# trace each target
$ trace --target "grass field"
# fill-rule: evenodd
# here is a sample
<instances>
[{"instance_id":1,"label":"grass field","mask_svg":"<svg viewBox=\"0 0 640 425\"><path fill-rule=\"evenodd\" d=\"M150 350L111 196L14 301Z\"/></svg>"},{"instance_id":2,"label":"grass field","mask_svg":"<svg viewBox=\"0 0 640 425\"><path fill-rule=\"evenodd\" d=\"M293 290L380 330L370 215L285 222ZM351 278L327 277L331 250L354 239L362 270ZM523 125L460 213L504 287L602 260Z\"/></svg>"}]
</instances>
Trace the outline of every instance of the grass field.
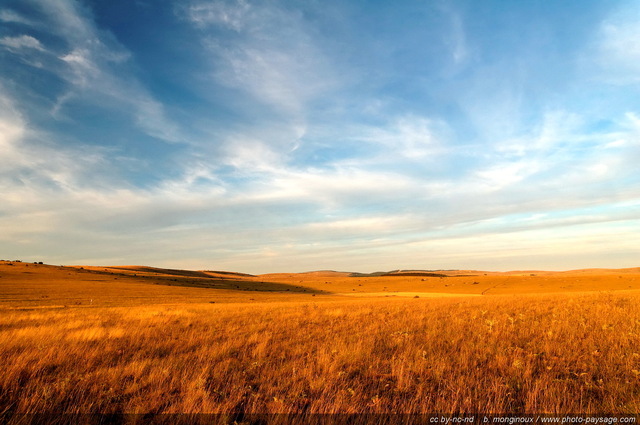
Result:
<instances>
[{"instance_id":1,"label":"grass field","mask_svg":"<svg viewBox=\"0 0 640 425\"><path fill-rule=\"evenodd\" d=\"M594 270L556 273L530 271L509 273L443 272L438 276L399 274L388 276L366 276L332 272L254 276L216 272L195 272L137 267L66 267L0 262L0 357L4 366L0 379L0 411L88 413L256 412L263 413L417 413L421 412L530 413L640 413L640 269Z\"/></svg>"}]
</instances>

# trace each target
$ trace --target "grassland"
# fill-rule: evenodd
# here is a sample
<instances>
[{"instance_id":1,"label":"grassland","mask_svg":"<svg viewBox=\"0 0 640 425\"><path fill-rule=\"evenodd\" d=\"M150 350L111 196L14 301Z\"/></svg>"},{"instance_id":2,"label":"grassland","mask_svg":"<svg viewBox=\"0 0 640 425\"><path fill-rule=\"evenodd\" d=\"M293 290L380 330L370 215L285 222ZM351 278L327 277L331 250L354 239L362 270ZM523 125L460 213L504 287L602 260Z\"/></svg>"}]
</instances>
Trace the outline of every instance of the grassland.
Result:
<instances>
[{"instance_id":1,"label":"grassland","mask_svg":"<svg viewBox=\"0 0 640 425\"><path fill-rule=\"evenodd\" d=\"M253 276L206 271L190 272L129 266L120 268L66 267L0 262L0 358L4 366L0 378L0 412L133 413L212 412L307 413L464 412L487 413L640 413L640 273L638 269L577 271L564 273L528 272L511 273L447 272L442 276L408 275L360 276L331 272Z\"/></svg>"}]
</instances>

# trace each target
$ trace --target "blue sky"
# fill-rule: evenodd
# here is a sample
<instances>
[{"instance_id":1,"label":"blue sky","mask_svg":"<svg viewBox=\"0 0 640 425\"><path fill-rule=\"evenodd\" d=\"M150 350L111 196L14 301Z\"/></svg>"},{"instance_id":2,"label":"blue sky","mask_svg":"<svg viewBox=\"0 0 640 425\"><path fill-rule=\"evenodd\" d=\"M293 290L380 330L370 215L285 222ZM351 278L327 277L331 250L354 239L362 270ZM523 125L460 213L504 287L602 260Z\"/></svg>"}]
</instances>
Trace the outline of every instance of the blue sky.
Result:
<instances>
[{"instance_id":1,"label":"blue sky","mask_svg":"<svg viewBox=\"0 0 640 425\"><path fill-rule=\"evenodd\" d=\"M0 10L0 257L58 264L137 264L203 269L225 269L256 273L326 269L361 271L417 268L428 269L471 268L494 270L640 266L640 4L636 1L301 1L2 0Z\"/></svg>"}]
</instances>

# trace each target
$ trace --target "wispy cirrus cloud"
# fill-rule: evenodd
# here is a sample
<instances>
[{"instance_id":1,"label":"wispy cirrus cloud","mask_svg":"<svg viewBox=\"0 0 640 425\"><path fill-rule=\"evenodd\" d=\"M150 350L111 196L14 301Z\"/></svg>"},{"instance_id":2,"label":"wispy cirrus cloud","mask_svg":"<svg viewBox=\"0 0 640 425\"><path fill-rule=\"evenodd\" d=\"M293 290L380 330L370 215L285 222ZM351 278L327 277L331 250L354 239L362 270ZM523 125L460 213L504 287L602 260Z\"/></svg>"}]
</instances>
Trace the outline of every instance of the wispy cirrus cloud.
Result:
<instances>
[{"instance_id":1,"label":"wispy cirrus cloud","mask_svg":"<svg viewBox=\"0 0 640 425\"><path fill-rule=\"evenodd\" d=\"M131 55L112 35L99 29L93 21L90 11L73 0L58 0L56 1L33 1L32 6L40 12L40 19L19 19L20 15L7 9L3 13L3 19L26 24L41 33L46 33L49 43L32 35L6 36L0 40L0 44L18 54L20 50L29 49L37 51L39 56L31 58L29 63L51 72L67 83L65 87L58 95L50 111L59 118L64 117L64 109L71 102L95 105L113 101L115 107L131 111L137 126L150 135L164 141L175 142L185 141L177 125L167 117L164 106L149 93L137 79L129 62ZM65 41L62 46L60 40Z\"/></svg>"},{"instance_id":2,"label":"wispy cirrus cloud","mask_svg":"<svg viewBox=\"0 0 640 425\"><path fill-rule=\"evenodd\" d=\"M617 11L602 22L595 37L593 48L600 77L611 83L620 84L637 84L640 80L640 45L637 41L640 37L640 7L633 2L621 3Z\"/></svg>"},{"instance_id":3,"label":"wispy cirrus cloud","mask_svg":"<svg viewBox=\"0 0 640 425\"><path fill-rule=\"evenodd\" d=\"M352 137L382 148L383 154L387 159L391 155L408 160L423 160L438 156L446 149L446 144L441 139L448 129L445 123L423 117L409 115L395 118L390 124L383 126L374 126L367 128L360 128L359 133Z\"/></svg>"},{"instance_id":4,"label":"wispy cirrus cloud","mask_svg":"<svg viewBox=\"0 0 640 425\"><path fill-rule=\"evenodd\" d=\"M0 180L5 190L5 200L9 205L27 198L26 194L32 191L47 191L53 194L58 192L69 193L86 186L101 186L98 182L108 180L117 182L117 178L109 177L110 171L106 161L108 150L100 147L86 148L63 147L50 140L52 135L31 126L28 120L18 109L15 102L0 87L0 142L3 152L0 158Z\"/></svg>"},{"instance_id":5,"label":"wispy cirrus cloud","mask_svg":"<svg viewBox=\"0 0 640 425\"><path fill-rule=\"evenodd\" d=\"M221 25L236 31L241 31L247 28L250 23L248 22L251 16L255 14L255 9L247 2L242 0L236 1L222 1L200 2L189 4L184 11L190 21L202 28L212 25Z\"/></svg>"},{"instance_id":6,"label":"wispy cirrus cloud","mask_svg":"<svg viewBox=\"0 0 640 425\"><path fill-rule=\"evenodd\" d=\"M33 22L29 19L18 13L10 9L4 9L0 11L0 21L8 23L15 23L27 25L33 25Z\"/></svg>"},{"instance_id":7,"label":"wispy cirrus cloud","mask_svg":"<svg viewBox=\"0 0 640 425\"><path fill-rule=\"evenodd\" d=\"M27 35L22 35L14 37L8 36L0 38L0 45L4 46L12 51L24 49L33 49L41 51L45 50L40 42L37 38Z\"/></svg>"},{"instance_id":8,"label":"wispy cirrus cloud","mask_svg":"<svg viewBox=\"0 0 640 425\"><path fill-rule=\"evenodd\" d=\"M232 88L248 98L246 102L259 102L265 108L278 114L280 120L288 121L297 126L305 126L310 103L330 93L339 83L339 78L332 67L328 56L316 39L316 35L298 11L278 4L251 3L243 1L195 1L180 9L183 17L201 30L200 35L201 44L210 57L211 77L219 84ZM224 40L211 35L211 30L228 31Z\"/></svg>"},{"instance_id":9,"label":"wispy cirrus cloud","mask_svg":"<svg viewBox=\"0 0 640 425\"><path fill-rule=\"evenodd\" d=\"M449 19L448 28L445 41L453 66L453 72L457 72L469 62L472 51L469 45L465 28L465 20L462 11L456 9L454 5L450 3L441 2L436 4L436 7L440 9L445 18Z\"/></svg>"}]
</instances>

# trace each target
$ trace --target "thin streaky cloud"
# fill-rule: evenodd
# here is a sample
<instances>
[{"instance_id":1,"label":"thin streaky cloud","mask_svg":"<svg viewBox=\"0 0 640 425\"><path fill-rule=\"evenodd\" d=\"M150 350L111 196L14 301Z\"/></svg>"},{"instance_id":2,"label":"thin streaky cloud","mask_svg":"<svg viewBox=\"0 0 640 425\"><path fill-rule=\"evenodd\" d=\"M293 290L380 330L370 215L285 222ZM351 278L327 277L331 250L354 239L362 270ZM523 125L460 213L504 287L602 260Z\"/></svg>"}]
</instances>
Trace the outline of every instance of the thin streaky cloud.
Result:
<instances>
[{"instance_id":1,"label":"thin streaky cloud","mask_svg":"<svg viewBox=\"0 0 640 425\"><path fill-rule=\"evenodd\" d=\"M33 49L41 51L45 51L44 50L43 46L37 38L27 35L23 35L15 37L4 37L0 39L0 44L10 49L14 50L29 49Z\"/></svg>"},{"instance_id":2,"label":"thin streaky cloud","mask_svg":"<svg viewBox=\"0 0 640 425\"><path fill-rule=\"evenodd\" d=\"M639 83L638 73L640 69L640 45L638 41L640 34L640 7L632 2L622 6L608 18L602 22L594 38L595 64L599 71L598 77L610 83L616 84Z\"/></svg>"},{"instance_id":3,"label":"thin streaky cloud","mask_svg":"<svg viewBox=\"0 0 640 425\"><path fill-rule=\"evenodd\" d=\"M0 21L11 23L16 23L26 25L33 25L33 22L20 14L10 9L4 9L0 11Z\"/></svg>"}]
</instances>

